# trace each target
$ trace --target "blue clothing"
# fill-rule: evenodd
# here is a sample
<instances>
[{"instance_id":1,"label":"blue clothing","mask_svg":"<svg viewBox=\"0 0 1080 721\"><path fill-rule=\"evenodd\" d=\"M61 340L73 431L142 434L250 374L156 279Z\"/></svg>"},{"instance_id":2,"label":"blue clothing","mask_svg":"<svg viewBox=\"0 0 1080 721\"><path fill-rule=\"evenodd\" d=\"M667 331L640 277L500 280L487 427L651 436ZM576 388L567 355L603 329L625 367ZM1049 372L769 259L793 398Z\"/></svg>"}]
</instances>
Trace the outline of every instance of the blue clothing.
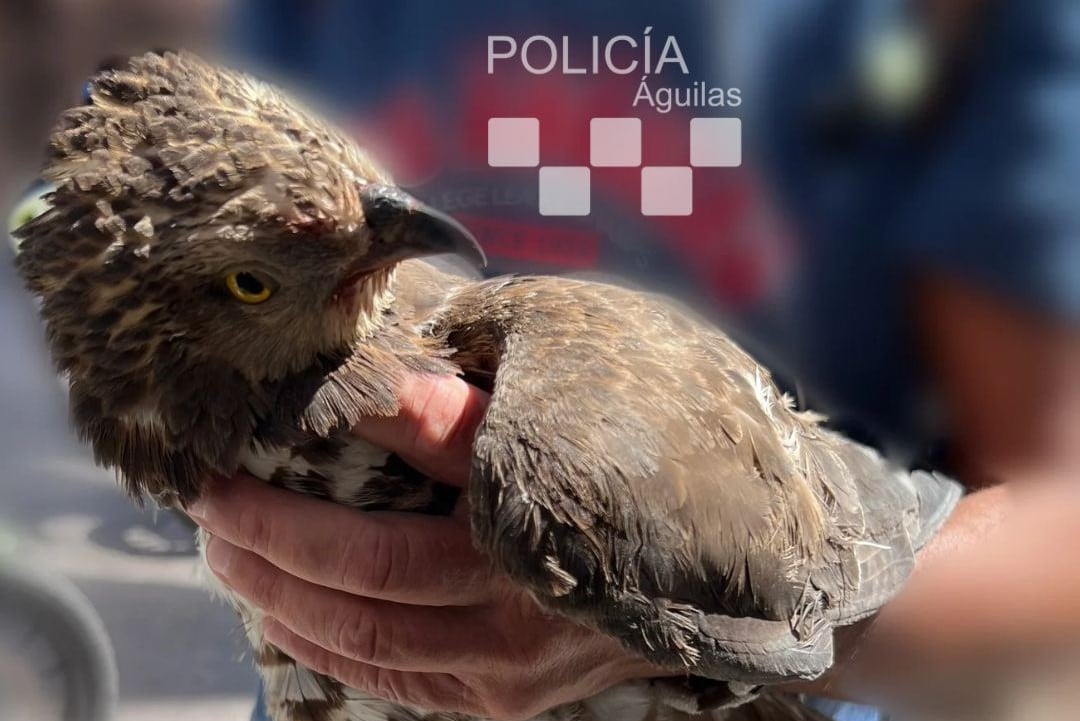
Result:
<instances>
[{"instance_id":1,"label":"blue clothing","mask_svg":"<svg viewBox=\"0 0 1080 721\"><path fill-rule=\"evenodd\" d=\"M750 70L760 82L760 102L748 104L745 122L771 180L798 230L803 263L790 301L794 310L788 349L800 373L834 402L832 410L857 417L887 436L919 444L931 432L918 415L918 379L907 328L911 271L938 271L963 279L1052 317L1080 321L1080 206L1074 198L1080 175L1080 6L1069 0L984 3L974 22L984 27L932 122L914 129L852 119L829 104L850 95L866 39L904 16L906 3L815 0L796 3L766 0L756 3L747 29L765 42Z\"/></svg>"},{"instance_id":2,"label":"blue clothing","mask_svg":"<svg viewBox=\"0 0 1080 721\"><path fill-rule=\"evenodd\" d=\"M262 688L260 687L256 702L256 704L251 717L251 721L270 721L269 717L264 704Z\"/></svg>"}]
</instances>

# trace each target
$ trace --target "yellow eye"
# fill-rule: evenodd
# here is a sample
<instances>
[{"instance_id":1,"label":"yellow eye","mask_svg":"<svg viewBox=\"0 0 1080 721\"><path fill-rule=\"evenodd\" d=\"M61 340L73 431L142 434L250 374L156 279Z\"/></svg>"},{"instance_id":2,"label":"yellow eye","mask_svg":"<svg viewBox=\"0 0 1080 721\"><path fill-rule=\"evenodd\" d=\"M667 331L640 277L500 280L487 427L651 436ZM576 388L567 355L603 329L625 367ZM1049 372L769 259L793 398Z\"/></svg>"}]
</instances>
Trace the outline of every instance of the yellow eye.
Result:
<instances>
[{"instance_id":1,"label":"yellow eye","mask_svg":"<svg viewBox=\"0 0 1080 721\"><path fill-rule=\"evenodd\" d=\"M271 290L266 284L253 274L246 272L237 272L226 275L226 285L232 295L242 302L250 304L258 304L267 300L271 295Z\"/></svg>"}]
</instances>

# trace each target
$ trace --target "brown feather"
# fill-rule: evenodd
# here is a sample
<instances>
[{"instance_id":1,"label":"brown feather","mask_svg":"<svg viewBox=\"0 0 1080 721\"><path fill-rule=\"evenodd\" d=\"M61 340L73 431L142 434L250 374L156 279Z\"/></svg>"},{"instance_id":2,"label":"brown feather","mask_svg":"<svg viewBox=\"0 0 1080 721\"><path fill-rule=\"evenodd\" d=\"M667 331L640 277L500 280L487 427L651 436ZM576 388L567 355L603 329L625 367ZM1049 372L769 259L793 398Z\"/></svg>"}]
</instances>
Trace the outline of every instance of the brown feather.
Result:
<instances>
[{"instance_id":1,"label":"brown feather","mask_svg":"<svg viewBox=\"0 0 1080 721\"><path fill-rule=\"evenodd\" d=\"M182 506L197 498L214 473L231 474L241 466L269 483L358 508L450 513L457 493L347 433L362 417L397 413L396 392L405 373L462 374L494 394L477 436L470 494L475 542L544 606L609 634L653 661L695 676L681 694L669 694L664 683L624 685L616 693L648 693L647 713L676 720L713 698L727 705L752 700L762 684L818 676L832 664L832 629L871 614L896 592L911 571L915 552L934 534L958 498L957 486L930 474L903 474L874 453L825 429L814 416L793 411L762 367L720 332L663 298L596 283L543 277L504 278L480 282L454 277L415 260L376 262L418 256L401 223L421 213L347 137L264 84L185 54L149 54L93 79L90 104L66 112L53 135L46 176L56 183L52 209L23 226L18 269L40 303L52 356L69 380L73 420L100 463L117 469L131 493ZM246 622L275 721L340 721L357 710L414 719L412 710L387 705L293 663L261 639L261 611L223 590ZM712 719L807 718L790 701L769 695ZM365 223L364 202L386 185L405 216L387 216L387 238ZM240 271L256 277L270 293L256 304L230 296L226 276ZM546 713L545 719L587 719L603 700L591 699Z\"/></svg>"}]
</instances>

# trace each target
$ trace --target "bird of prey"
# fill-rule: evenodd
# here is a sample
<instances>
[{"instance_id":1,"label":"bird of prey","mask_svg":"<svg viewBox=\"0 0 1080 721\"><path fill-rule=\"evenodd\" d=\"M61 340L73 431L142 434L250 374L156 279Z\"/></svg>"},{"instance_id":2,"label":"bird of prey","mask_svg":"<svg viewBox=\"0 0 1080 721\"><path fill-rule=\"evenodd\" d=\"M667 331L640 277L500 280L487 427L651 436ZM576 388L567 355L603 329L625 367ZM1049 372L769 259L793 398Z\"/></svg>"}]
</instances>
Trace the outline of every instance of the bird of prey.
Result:
<instances>
[{"instance_id":1,"label":"bird of prey","mask_svg":"<svg viewBox=\"0 0 1080 721\"><path fill-rule=\"evenodd\" d=\"M493 393L477 433L468 493L475 545L543 607L616 638L629 649L684 675L682 682L625 684L604 695L640 699L641 718L679 719L703 712L715 719L766 718L795 708L767 686L821 675L833 662L833 630L867 617L895 594L912 570L914 555L944 522L960 495L955 483L926 472L907 473L792 407L762 367L721 332L659 296L579 280L521 276L474 281L442 273L419 258L449 251L482 260L481 248L460 224L402 192L351 140L268 85L185 54L148 54L92 79L90 103L65 112L52 136L45 176L56 185L50 209L22 226L18 270L39 300L51 353L69 382L73 422L101 464L116 468L131 493L183 508L215 477L243 469L272 484L362 509L449 513L456 493L347 432L365 416L396 414L398 381L407 373L458 374ZM262 640L257 609L230 595L247 628L274 721L419 718L425 710L391 706L299 666ZM611 704L589 699L548 712L542 718L634 721L604 714Z\"/></svg>"}]
</instances>

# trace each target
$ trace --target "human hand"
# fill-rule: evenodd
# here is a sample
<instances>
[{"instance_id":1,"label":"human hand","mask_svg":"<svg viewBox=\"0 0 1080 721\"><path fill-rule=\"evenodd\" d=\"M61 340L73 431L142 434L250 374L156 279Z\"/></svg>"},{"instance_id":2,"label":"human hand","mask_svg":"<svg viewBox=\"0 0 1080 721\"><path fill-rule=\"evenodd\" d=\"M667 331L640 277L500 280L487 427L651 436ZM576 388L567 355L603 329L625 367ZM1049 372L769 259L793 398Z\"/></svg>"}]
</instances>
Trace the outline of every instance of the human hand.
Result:
<instances>
[{"instance_id":1,"label":"human hand","mask_svg":"<svg viewBox=\"0 0 1080 721\"><path fill-rule=\"evenodd\" d=\"M530 597L496 572L472 546L464 499L451 518L384 512L362 512L273 488L249 478L241 477L212 485L191 511L196 521L214 536L207 546L207 563L223 582L266 613L263 629L266 639L304 665L378 697L435 711L456 712L498 719L524 719L558 705L588 697L624 680L665 674L608 637L544 612ZM401 414L393 419L369 419L355 433L402 456L411 465L444 482L464 487L468 482L472 439L488 402L486 394L456 378L416 377L400 389Z\"/></svg>"}]
</instances>

